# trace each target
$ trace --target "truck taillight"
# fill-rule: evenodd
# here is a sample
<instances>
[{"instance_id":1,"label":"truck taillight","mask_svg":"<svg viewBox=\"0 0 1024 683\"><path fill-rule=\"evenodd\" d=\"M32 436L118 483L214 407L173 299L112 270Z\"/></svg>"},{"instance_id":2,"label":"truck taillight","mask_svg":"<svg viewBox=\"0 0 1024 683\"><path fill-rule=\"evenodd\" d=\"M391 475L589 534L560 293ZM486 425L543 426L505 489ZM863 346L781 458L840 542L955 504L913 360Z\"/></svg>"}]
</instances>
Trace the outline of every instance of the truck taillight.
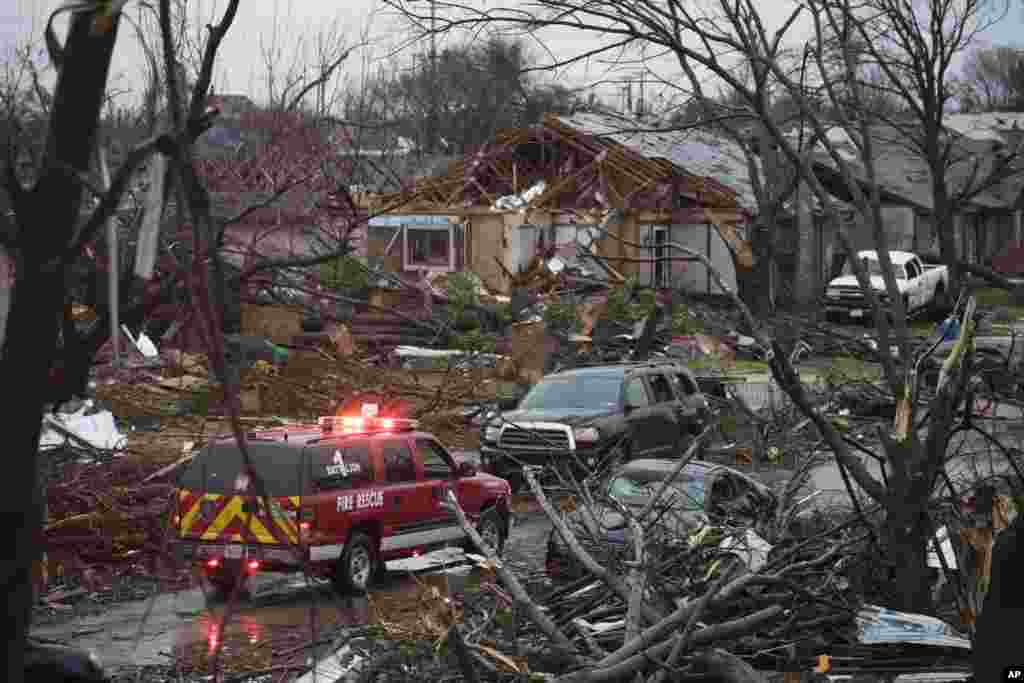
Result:
<instances>
[{"instance_id":1,"label":"truck taillight","mask_svg":"<svg viewBox=\"0 0 1024 683\"><path fill-rule=\"evenodd\" d=\"M302 508L299 513L299 524L300 536L307 539L312 531L314 526L315 518L314 510L311 508Z\"/></svg>"}]
</instances>

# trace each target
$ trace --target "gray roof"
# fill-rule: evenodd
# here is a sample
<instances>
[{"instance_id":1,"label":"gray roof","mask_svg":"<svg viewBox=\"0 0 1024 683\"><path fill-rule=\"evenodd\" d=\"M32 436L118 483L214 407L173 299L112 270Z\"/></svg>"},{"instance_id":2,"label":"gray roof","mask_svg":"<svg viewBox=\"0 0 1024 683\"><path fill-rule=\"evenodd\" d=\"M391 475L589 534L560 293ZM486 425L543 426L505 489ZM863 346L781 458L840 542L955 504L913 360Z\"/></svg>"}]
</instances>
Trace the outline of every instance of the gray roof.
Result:
<instances>
[{"instance_id":1,"label":"gray roof","mask_svg":"<svg viewBox=\"0 0 1024 683\"><path fill-rule=\"evenodd\" d=\"M903 131L890 126L872 126L872 136L874 147L876 180L887 200L901 201L927 211L933 210L931 174L927 165ZM986 176L997 160L997 146L1006 147L997 141L956 136L953 160L947 171L947 184L951 191L959 192ZM1016 174L976 195L970 203L980 209L1011 209L1024 189L1024 161L1018 160ZM867 184L867 173L857 151L843 129L835 127L829 130L830 139L860 181ZM834 160L825 151L819 151L815 157L819 168L838 173Z\"/></svg>"},{"instance_id":2,"label":"gray roof","mask_svg":"<svg viewBox=\"0 0 1024 683\"><path fill-rule=\"evenodd\" d=\"M563 124L592 135L608 138L648 158L666 160L692 175L713 178L735 191L742 207L756 212L757 202L752 185L746 156L742 147L725 135L704 129L660 130L661 124L652 121L644 122L605 113L586 112L558 118Z\"/></svg>"}]
</instances>

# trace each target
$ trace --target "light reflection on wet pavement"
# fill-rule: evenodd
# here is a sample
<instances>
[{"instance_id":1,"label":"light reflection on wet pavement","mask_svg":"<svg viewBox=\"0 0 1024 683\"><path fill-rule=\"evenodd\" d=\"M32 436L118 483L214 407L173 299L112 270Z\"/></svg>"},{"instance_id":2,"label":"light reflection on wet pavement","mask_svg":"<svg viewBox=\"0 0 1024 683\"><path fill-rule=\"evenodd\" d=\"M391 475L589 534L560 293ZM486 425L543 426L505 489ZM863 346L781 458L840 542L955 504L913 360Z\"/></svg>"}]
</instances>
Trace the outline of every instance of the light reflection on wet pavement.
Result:
<instances>
[{"instance_id":1,"label":"light reflection on wet pavement","mask_svg":"<svg viewBox=\"0 0 1024 683\"><path fill-rule=\"evenodd\" d=\"M279 646L279 641L297 643L310 640L315 629L324 630L341 625L360 625L372 622L371 603L390 604L409 598L418 599L420 582L428 581L431 585L449 586L452 595L461 590L470 571L461 550L452 549L414 560L389 563L389 574L369 596L338 596L326 581L295 575L266 574L253 577L248 593L236 601L226 627L220 631L226 605L206 598L201 588L157 595L154 599L118 605L97 616L85 617L60 625L34 629L34 636L95 650L107 667L168 665L176 654L190 653L194 656L208 656L221 644L223 657L229 655L229 650L246 646L263 647L269 660L269 645ZM440 573L445 579L442 583L433 578ZM416 572L418 581L410 576L409 571Z\"/></svg>"},{"instance_id":2,"label":"light reflection on wet pavement","mask_svg":"<svg viewBox=\"0 0 1024 683\"><path fill-rule=\"evenodd\" d=\"M303 647L346 626L359 626L383 620L417 619L434 587L442 597L455 596L479 579L479 572L469 565L461 549L451 548L417 558L388 563L389 572L368 596L338 596L326 580L308 579L300 575L258 574L251 579L247 595L240 595L223 630L224 603L208 600L198 585L189 590L158 594L154 599L117 604L98 615L78 618L61 624L33 629L33 636L96 652L110 673L130 667L162 667L175 663L197 672L211 670L210 656L218 650L223 670L255 669L278 665L282 654L295 653L301 659L323 655L323 648ZM514 555L522 555L513 547L525 543L533 556L543 544L548 529L546 521L538 517L525 521L520 515L508 545Z\"/></svg>"}]
</instances>

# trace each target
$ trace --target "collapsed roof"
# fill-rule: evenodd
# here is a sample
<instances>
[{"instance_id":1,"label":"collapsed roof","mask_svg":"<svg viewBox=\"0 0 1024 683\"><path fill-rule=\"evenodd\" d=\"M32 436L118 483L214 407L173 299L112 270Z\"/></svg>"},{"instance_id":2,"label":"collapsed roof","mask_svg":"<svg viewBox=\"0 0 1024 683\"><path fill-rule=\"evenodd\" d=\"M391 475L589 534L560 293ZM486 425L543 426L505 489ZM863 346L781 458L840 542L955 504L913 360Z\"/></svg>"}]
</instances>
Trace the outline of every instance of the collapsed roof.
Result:
<instances>
[{"instance_id":1,"label":"collapsed roof","mask_svg":"<svg viewBox=\"0 0 1024 683\"><path fill-rule=\"evenodd\" d=\"M643 124L607 114L586 113L564 118L548 114L540 125L502 131L479 151L452 162L442 174L417 181L411 189L378 197L382 204L396 207L412 205L448 209L495 206L498 200L544 184L528 201L530 209L606 210L612 208L666 211L695 207L749 211L754 209L748 178L736 155L742 151L702 131L648 132L637 130Z\"/></svg>"}]
</instances>

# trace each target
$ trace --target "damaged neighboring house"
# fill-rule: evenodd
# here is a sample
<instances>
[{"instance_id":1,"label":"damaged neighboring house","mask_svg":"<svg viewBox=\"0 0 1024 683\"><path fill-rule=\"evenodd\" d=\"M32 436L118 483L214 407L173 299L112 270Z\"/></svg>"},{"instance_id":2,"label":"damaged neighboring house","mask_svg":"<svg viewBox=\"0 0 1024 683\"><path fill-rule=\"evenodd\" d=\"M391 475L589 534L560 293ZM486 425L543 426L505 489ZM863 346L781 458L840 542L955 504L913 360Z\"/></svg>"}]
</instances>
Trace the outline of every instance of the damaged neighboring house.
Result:
<instances>
[{"instance_id":1,"label":"damaged neighboring house","mask_svg":"<svg viewBox=\"0 0 1024 683\"><path fill-rule=\"evenodd\" d=\"M875 153L875 171L883 206L883 220L890 249L915 251L929 259L939 259L939 245L933 218L931 175L926 164L911 146L904 133L890 125L875 125L872 130ZM1011 242L1022 239L1021 211L1024 206L1024 153L1023 149L1009 166L1001 181L987 186L964 203L954 217L955 242L959 259L972 263L987 264ZM978 186L979 180L985 178L1000 158L1007 158L1021 141L1024 132L1019 125L1013 127L1002 115L982 114L978 115L953 115L947 118L947 127L955 137L954 160L947 172L947 183L953 193ZM829 273L842 265L841 246L824 222L818 221L819 230L817 258L820 272ZM849 200L848 189L833 160L820 151L815 161L816 174L828 191L841 200ZM852 142L841 128L829 130L832 141L846 159L865 191L870 189L868 175ZM854 249L873 249L875 244L869 229L856 229L851 216L845 228Z\"/></svg>"},{"instance_id":2,"label":"damaged neighboring house","mask_svg":"<svg viewBox=\"0 0 1024 683\"><path fill-rule=\"evenodd\" d=\"M666 245L673 241L708 256L735 288L734 254L740 264L753 262L742 232L757 206L750 185L746 159L738 145L703 131L647 132L643 123L608 114L590 112L567 116L546 115L542 124L502 132L482 149L450 164L445 172L417 181L410 190L373 196L367 207L373 217L369 222L365 253L371 264L412 279L422 272L473 271L495 292L508 292L511 279L538 255L556 255L595 274L637 275L644 284L680 286L702 292L717 292L703 265Z\"/></svg>"}]
</instances>

